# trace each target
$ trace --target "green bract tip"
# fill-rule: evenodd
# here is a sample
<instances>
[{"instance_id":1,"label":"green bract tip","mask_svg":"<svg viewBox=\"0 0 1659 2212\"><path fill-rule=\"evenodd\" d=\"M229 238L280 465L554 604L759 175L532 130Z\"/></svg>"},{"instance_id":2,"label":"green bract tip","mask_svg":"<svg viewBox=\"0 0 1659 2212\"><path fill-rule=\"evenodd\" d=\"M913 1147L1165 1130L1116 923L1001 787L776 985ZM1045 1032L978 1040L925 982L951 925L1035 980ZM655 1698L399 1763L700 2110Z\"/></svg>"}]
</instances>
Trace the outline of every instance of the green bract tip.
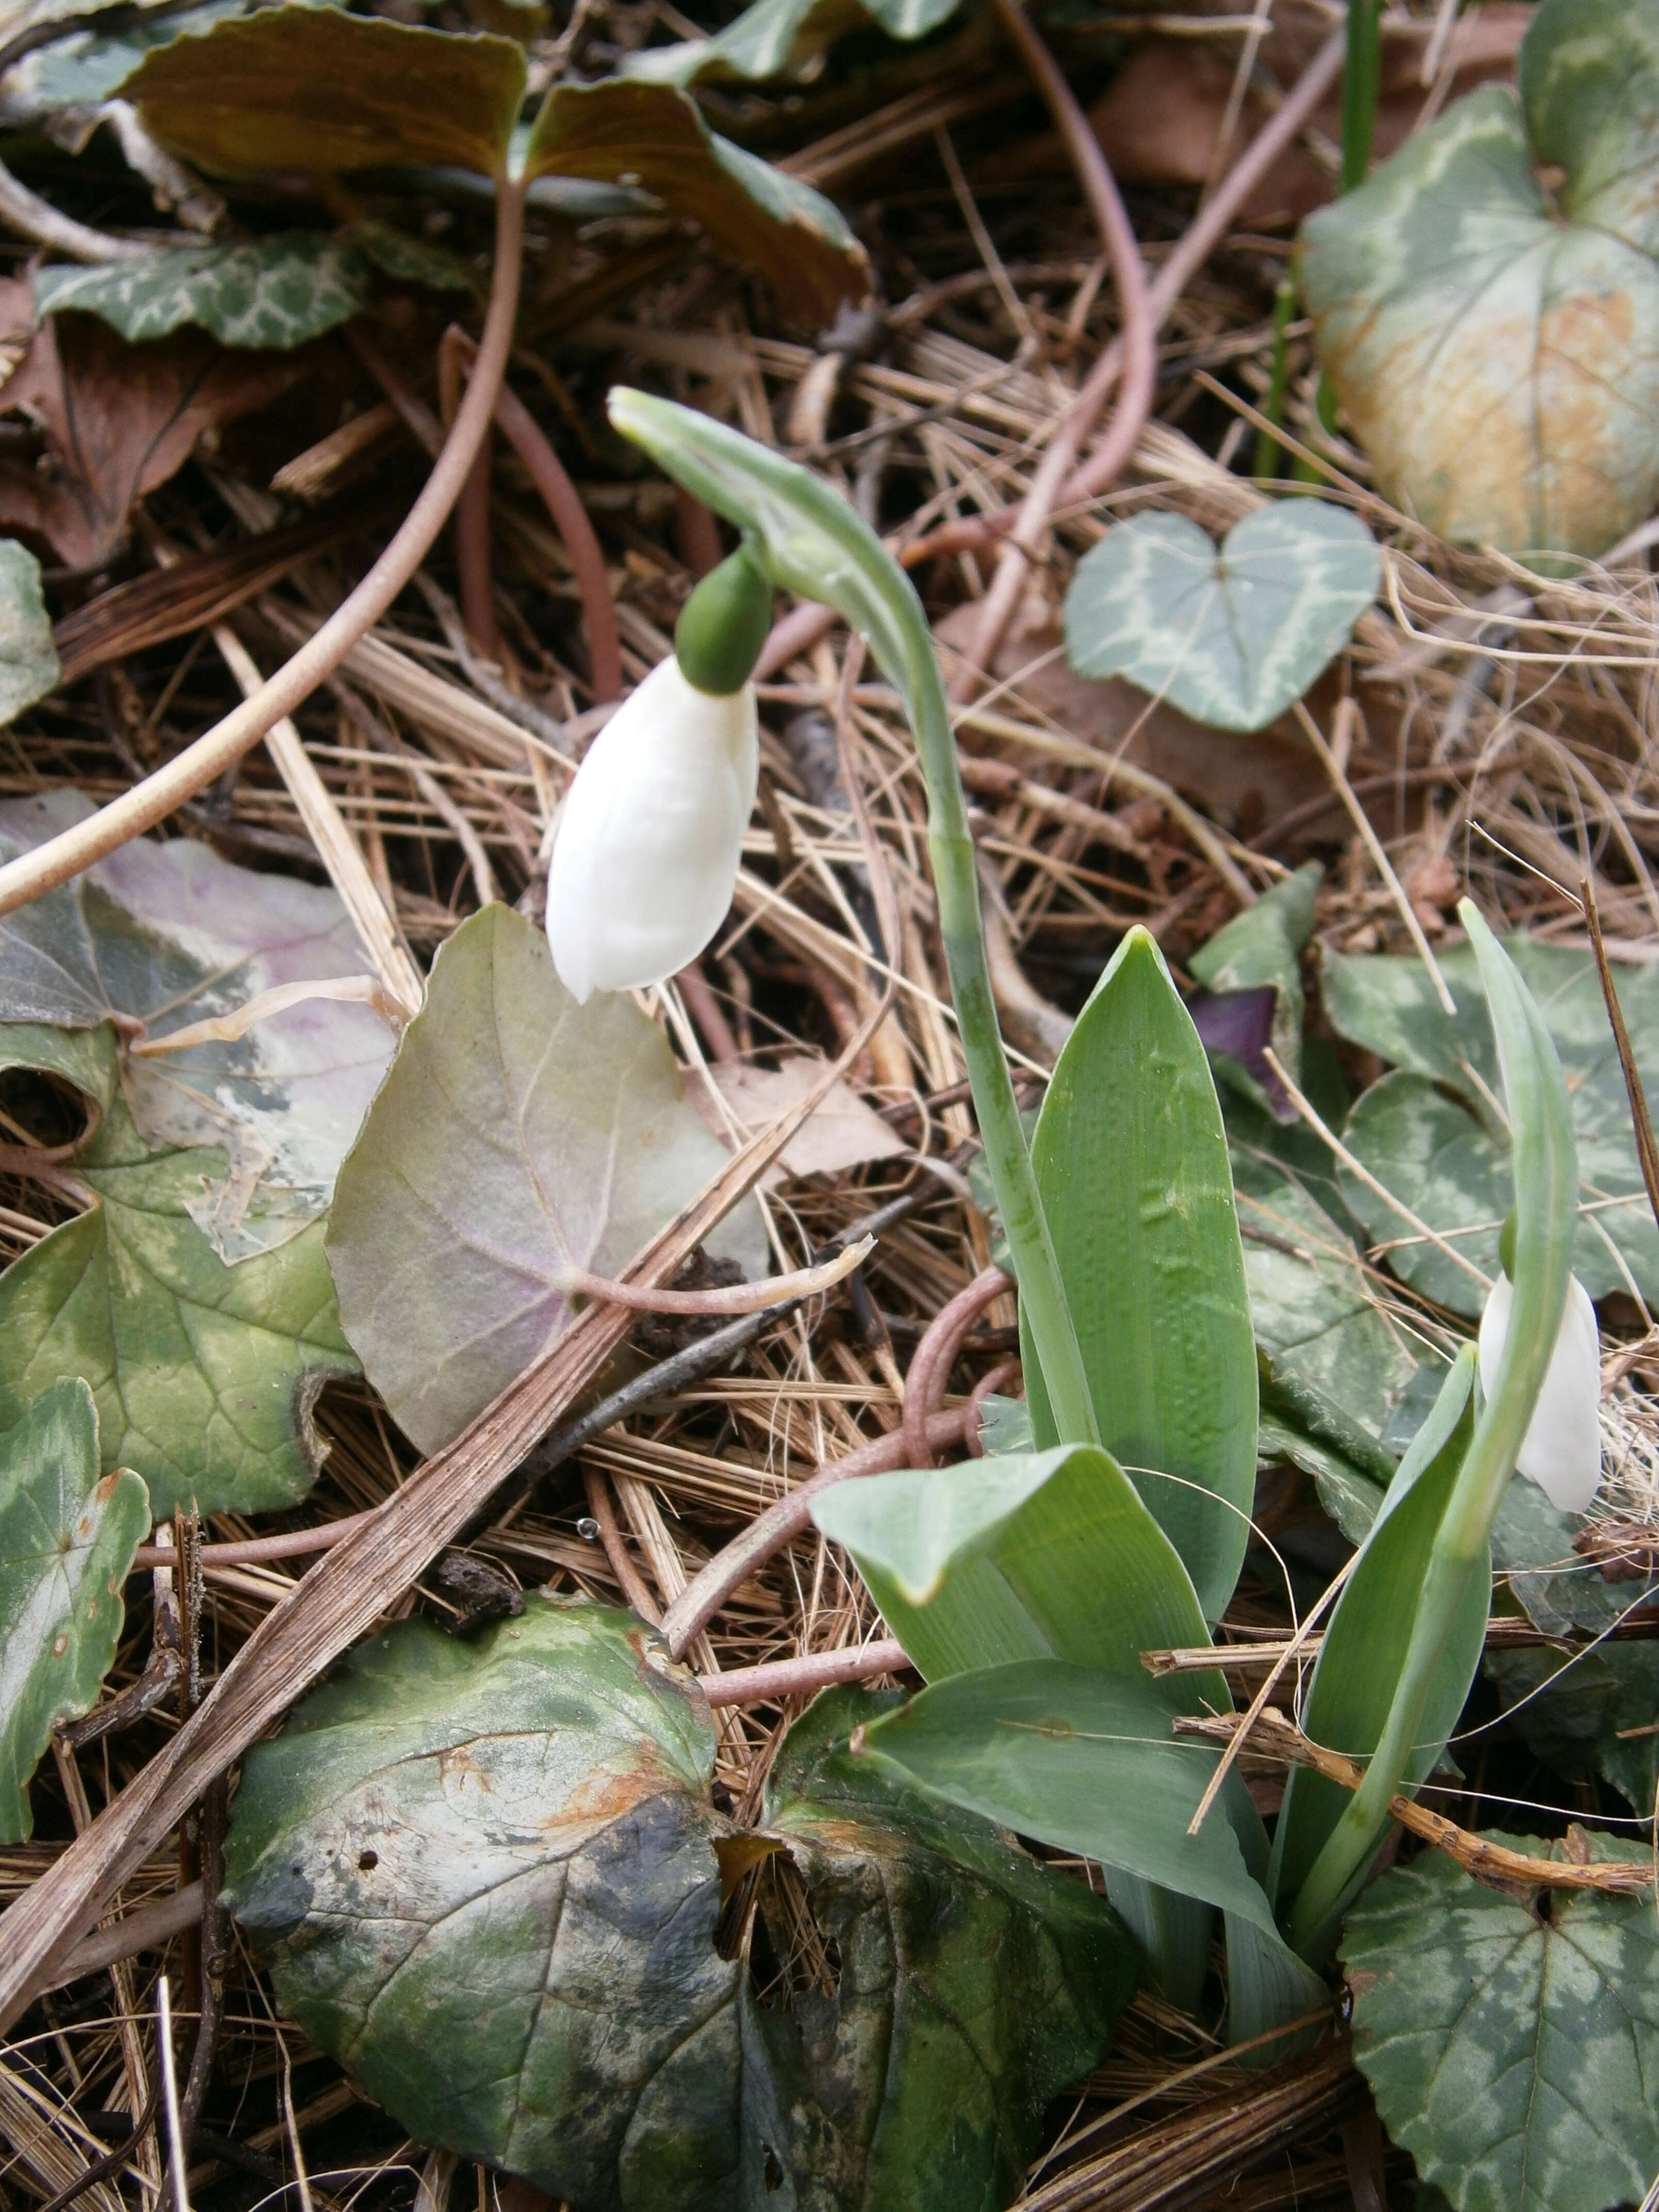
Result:
<instances>
[{"instance_id":1,"label":"green bract tip","mask_svg":"<svg viewBox=\"0 0 1659 2212\"><path fill-rule=\"evenodd\" d=\"M717 696L737 693L749 679L770 628L774 589L758 559L745 543L702 580L693 591L680 616L676 632L676 654L685 679L698 690Z\"/></svg>"},{"instance_id":2,"label":"green bract tip","mask_svg":"<svg viewBox=\"0 0 1659 2212\"><path fill-rule=\"evenodd\" d=\"M1505 1275L1514 1281L1516 1263L1516 1243L1517 1230L1517 1212L1512 1207L1506 1216L1500 1232L1499 1243L1500 1265Z\"/></svg>"}]
</instances>

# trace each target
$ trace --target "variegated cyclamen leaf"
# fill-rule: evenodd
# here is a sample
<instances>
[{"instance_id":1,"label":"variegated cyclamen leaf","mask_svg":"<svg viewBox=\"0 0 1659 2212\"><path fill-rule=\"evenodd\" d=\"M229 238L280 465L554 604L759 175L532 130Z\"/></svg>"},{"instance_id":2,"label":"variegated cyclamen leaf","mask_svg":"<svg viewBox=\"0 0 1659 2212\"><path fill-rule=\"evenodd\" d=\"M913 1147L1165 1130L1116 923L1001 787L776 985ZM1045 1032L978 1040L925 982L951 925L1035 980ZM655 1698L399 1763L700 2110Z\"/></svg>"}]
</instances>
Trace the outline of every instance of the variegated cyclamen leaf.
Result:
<instances>
[{"instance_id":1,"label":"variegated cyclamen leaf","mask_svg":"<svg viewBox=\"0 0 1659 2212\"><path fill-rule=\"evenodd\" d=\"M1235 525L1218 550L1198 524L1180 515L1147 514L1118 524L1082 559L1067 595L1064 617L1068 658L1076 673L1099 680L1121 676L1206 724L1245 732L1263 728L1300 697L1346 641L1378 589L1382 568L1377 548L1364 524L1346 510L1312 499L1291 499L1259 508Z\"/></svg>"},{"instance_id":2,"label":"variegated cyclamen leaf","mask_svg":"<svg viewBox=\"0 0 1659 2212\"><path fill-rule=\"evenodd\" d=\"M1520 100L1506 88L1484 87L1416 134L1361 187L1310 216L1304 228L1298 269L1324 370L1384 493L1443 537L1518 551L1599 555L1650 512L1659 489L1659 19L1648 0L1546 0L1534 16L1519 58ZM1553 198L1540 173L1551 167L1565 173Z\"/></svg>"},{"instance_id":3,"label":"variegated cyclamen leaf","mask_svg":"<svg viewBox=\"0 0 1659 2212\"><path fill-rule=\"evenodd\" d=\"M1350 1910L1341 1954L1354 2000L1354 2055L1392 2140L1411 2152L1424 2180L1437 2185L1457 2212L1597 2212L1643 2200L1659 2163L1659 1928L1652 1898L1555 1890L1548 1905L1476 1882L1447 1856L1431 1850L1375 1882ZM1589 1839L1594 1858L1650 1863L1651 1843L1594 1833ZM1490 1840L1543 1857L1565 1859L1567 1844L1499 1834Z\"/></svg>"},{"instance_id":4,"label":"variegated cyclamen leaf","mask_svg":"<svg viewBox=\"0 0 1659 2212\"><path fill-rule=\"evenodd\" d=\"M886 1780L848 1749L856 1728L902 1701L858 1691L830 1692L795 1723L768 1777L762 1829L743 1831L710 1802L716 1737L702 1692L631 1613L536 1593L520 1617L461 1643L417 1620L375 1634L246 1761L226 1857L234 1909L270 1953L278 2001L417 2137L526 2177L559 2198L610 2212L706 2212L772 2203L820 2212L994 2212L1018 2192L1049 2101L1099 2058L1136 1977L1127 1932L1086 1885L1037 1863L988 1823ZM746 1955L722 1955L715 1934L725 1887L754 1868L756 1913L785 1978L764 2001ZM828 1977L792 1966L803 1923L839 1967Z\"/></svg>"},{"instance_id":5,"label":"variegated cyclamen leaf","mask_svg":"<svg viewBox=\"0 0 1659 2212\"><path fill-rule=\"evenodd\" d=\"M757 0L714 36L641 50L623 58L620 73L641 80L688 88L700 82L757 82L803 72L839 38L872 21L896 40L914 40L931 32L956 13L961 0Z\"/></svg>"},{"instance_id":6,"label":"variegated cyclamen leaf","mask_svg":"<svg viewBox=\"0 0 1659 2212\"><path fill-rule=\"evenodd\" d=\"M143 1480L125 1468L100 1476L98 1417L87 1382L76 1378L57 1381L0 1437L0 1842L15 1844L33 1832L27 1785L58 1723L89 1711L115 1656L123 1621L122 1586L149 1523L149 1501Z\"/></svg>"},{"instance_id":7,"label":"variegated cyclamen leaf","mask_svg":"<svg viewBox=\"0 0 1659 2212\"><path fill-rule=\"evenodd\" d=\"M1304 1003L1300 959L1313 930L1316 896L1324 872L1319 863L1310 861L1287 877L1230 921L1188 957L1188 971L1205 989L1188 1002L1188 1010L1218 1073L1287 1125L1299 1118L1287 1094L1261 1054L1269 1044L1281 1066L1300 1084ZM1237 1049L1238 1024L1227 1018L1238 1011L1250 1012L1265 996L1267 1018L1254 1053Z\"/></svg>"},{"instance_id":8,"label":"variegated cyclamen leaf","mask_svg":"<svg viewBox=\"0 0 1659 2212\"><path fill-rule=\"evenodd\" d=\"M42 315L70 310L94 313L131 342L158 338L186 324L199 325L228 347L283 350L302 344L346 321L367 306L373 276L369 259L346 238L326 234L285 231L248 245L172 248L146 257L85 268L58 266L36 271L33 282L37 312Z\"/></svg>"},{"instance_id":9,"label":"variegated cyclamen leaf","mask_svg":"<svg viewBox=\"0 0 1659 2212\"><path fill-rule=\"evenodd\" d=\"M0 726L9 723L18 713L48 695L58 683L60 672L50 619L42 596L40 563L33 555L13 539L0 539Z\"/></svg>"}]
</instances>

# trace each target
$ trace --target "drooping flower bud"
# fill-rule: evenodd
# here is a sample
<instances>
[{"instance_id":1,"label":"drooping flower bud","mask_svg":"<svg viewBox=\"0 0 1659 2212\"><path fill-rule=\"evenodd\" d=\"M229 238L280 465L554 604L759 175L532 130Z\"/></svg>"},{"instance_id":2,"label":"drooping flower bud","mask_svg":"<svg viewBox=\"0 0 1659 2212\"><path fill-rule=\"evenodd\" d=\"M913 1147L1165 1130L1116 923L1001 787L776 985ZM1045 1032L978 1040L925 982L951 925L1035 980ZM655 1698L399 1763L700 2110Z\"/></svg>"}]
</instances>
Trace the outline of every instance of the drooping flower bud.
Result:
<instances>
[{"instance_id":1,"label":"drooping flower bud","mask_svg":"<svg viewBox=\"0 0 1659 2212\"><path fill-rule=\"evenodd\" d=\"M550 947L560 978L580 1004L594 991L638 988L665 981L706 947L727 913L739 870L742 838L754 803L759 771L756 696L748 678L767 632L772 590L753 555L742 549L698 585L682 615L675 656L658 665L595 738L571 787L559 823L550 872L546 917Z\"/></svg>"},{"instance_id":2,"label":"drooping flower bud","mask_svg":"<svg viewBox=\"0 0 1659 2212\"><path fill-rule=\"evenodd\" d=\"M1540 1486L1559 1511L1581 1514L1595 1498L1601 1480L1599 1332L1594 1306L1582 1284L1574 1277L1570 1279L1559 1334L1532 1419L1516 1460L1517 1471ZM1479 1331L1479 1361L1482 1386L1489 1396L1494 1389L1508 1333L1514 1293L1509 1270L1513 1262L1513 1230L1508 1223L1502 1249L1504 1269L1487 1297Z\"/></svg>"}]
</instances>

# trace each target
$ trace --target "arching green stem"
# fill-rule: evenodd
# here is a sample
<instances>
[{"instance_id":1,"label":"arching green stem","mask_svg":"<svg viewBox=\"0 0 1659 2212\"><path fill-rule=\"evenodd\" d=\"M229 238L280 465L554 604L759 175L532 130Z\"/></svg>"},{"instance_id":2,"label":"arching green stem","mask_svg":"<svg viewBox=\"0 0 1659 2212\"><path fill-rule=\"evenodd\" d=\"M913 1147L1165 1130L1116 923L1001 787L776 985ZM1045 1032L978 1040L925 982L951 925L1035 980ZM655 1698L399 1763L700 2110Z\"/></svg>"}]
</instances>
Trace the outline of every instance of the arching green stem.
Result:
<instances>
[{"instance_id":1,"label":"arching green stem","mask_svg":"<svg viewBox=\"0 0 1659 2212\"><path fill-rule=\"evenodd\" d=\"M1288 1940L1305 1958L1316 1959L1328 1943L1334 1922L1388 1826L1389 1804L1416 1747L1429 1693L1473 1577L1490 1576L1489 1541L1492 1523L1530 1422L1559 1334L1568 1285L1577 1196L1577 1157L1568 1098L1555 1048L1526 986L1473 906L1465 900L1460 912L1478 957L1492 1023L1511 1129L1516 1224L1513 1304L1499 1371L1453 1487L1437 1531L1389 1717L1366 1773L1302 1886L1291 1915Z\"/></svg>"},{"instance_id":2,"label":"arching green stem","mask_svg":"<svg viewBox=\"0 0 1659 2212\"><path fill-rule=\"evenodd\" d=\"M636 391L619 387L609 398L611 421L689 491L751 534L775 585L831 606L866 640L904 699L914 730L929 799L928 841L950 981L988 1165L1061 1442L1099 1441L1087 1379L1033 1172L996 1017L982 930L975 860L949 711L925 614L908 579L864 523L831 489L799 466L705 416Z\"/></svg>"}]
</instances>

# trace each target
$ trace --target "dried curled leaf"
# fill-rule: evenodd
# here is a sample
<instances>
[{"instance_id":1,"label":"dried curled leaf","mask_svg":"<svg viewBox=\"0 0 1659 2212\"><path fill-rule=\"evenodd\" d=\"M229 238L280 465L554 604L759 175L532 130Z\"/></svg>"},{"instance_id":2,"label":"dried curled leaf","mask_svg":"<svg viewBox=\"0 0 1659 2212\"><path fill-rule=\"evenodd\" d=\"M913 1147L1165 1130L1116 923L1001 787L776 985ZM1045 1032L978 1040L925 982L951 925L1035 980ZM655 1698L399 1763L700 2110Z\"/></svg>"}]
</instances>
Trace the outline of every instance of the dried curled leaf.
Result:
<instances>
[{"instance_id":1,"label":"dried curled leaf","mask_svg":"<svg viewBox=\"0 0 1659 2212\"><path fill-rule=\"evenodd\" d=\"M123 1622L122 1588L136 1548L149 1528L149 1502L143 1481L128 1469L100 1475L97 1412L84 1381L57 1381L0 1437L0 1842L17 1843L33 1832L27 1784L59 1720L77 1717L91 1707L114 1656Z\"/></svg>"},{"instance_id":2,"label":"dried curled leaf","mask_svg":"<svg viewBox=\"0 0 1659 2212\"><path fill-rule=\"evenodd\" d=\"M853 2212L905 2202L929 2212L1005 2203L1016 2192L1047 2101L1097 2058L1134 1979L1127 1938L1087 1888L1035 1865L996 1830L870 1778L844 1751L852 1726L891 1701L832 1694L799 1723L770 1780L764 1829L745 1835L711 1806L714 1730L702 1696L630 1613L536 1595L520 1616L462 1644L416 1621L372 1638L247 1761L226 1858L234 1910L270 1953L279 2002L419 2137L526 2176L557 2197L615 2212L723 2212L733 2203ZM762 1901L737 1956L723 1957L714 1941L724 1895L751 1869Z\"/></svg>"}]
</instances>

